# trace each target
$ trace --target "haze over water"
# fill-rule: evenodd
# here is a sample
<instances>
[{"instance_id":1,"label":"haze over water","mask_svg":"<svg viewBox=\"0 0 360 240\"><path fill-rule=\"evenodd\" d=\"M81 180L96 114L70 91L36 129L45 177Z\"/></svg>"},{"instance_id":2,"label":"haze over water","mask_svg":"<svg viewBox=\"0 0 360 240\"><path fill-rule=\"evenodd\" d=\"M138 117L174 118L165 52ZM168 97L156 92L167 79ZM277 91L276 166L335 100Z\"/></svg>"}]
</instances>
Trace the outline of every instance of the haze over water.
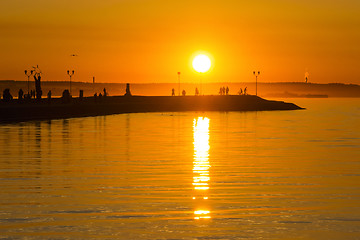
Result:
<instances>
[{"instance_id":1,"label":"haze over water","mask_svg":"<svg viewBox=\"0 0 360 240\"><path fill-rule=\"evenodd\" d=\"M129 114L0 125L0 238L11 239L25 238L32 239L243 239L360 239L360 133L359 129L360 99L297 99L292 101L308 110L294 111L241 112L192 112Z\"/></svg>"}]
</instances>

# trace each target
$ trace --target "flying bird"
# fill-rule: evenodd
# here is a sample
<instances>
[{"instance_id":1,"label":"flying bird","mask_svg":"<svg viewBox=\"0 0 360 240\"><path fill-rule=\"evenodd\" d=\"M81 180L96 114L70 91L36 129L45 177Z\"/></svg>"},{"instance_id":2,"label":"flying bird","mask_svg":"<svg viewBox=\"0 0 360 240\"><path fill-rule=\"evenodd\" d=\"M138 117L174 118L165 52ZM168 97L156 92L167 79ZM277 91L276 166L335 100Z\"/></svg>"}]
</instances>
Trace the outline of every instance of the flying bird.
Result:
<instances>
[{"instance_id":1,"label":"flying bird","mask_svg":"<svg viewBox=\"0 0 360 240\"><path fill-rule=\"evenodd\" d=\"M69 55L74 57L75 56L79 56L76 54L73 54Z\"/></svg>"}]
</instances>

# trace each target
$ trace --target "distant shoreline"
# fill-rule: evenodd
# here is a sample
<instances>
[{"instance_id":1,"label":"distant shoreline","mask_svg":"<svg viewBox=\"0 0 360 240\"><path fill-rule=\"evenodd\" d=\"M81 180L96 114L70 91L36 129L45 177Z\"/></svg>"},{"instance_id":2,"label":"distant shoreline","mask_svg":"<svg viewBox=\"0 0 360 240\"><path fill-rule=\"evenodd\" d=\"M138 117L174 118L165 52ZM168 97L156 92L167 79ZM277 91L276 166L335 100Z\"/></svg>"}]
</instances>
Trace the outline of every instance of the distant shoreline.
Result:
<instances>
[{"instance_id":1,"label":"distant shoreline","mask_svg":"<svg viewBox=\"0 0 360 240\"><path fill-rule=\"evenodd\" d=\"M19 122L37 120L44 120L83 117L107 115L115 114L130 113L161 112L202 111L261 111L284 110L297 110L302 108L292 103L288 103L280 101L271 101L252 95L230 95L228 96L176 96L172 97L168 96L118 96L97 98L91 97L86 97L82 99L77 98L73 98L70 103L62 103L62 98L53 98L50 103L48 99L42 99L38 101L33 100L33 103L21 103L16 100L10 103L0 103L0 122L5 123Z\"/></svg>"}]
</instances>

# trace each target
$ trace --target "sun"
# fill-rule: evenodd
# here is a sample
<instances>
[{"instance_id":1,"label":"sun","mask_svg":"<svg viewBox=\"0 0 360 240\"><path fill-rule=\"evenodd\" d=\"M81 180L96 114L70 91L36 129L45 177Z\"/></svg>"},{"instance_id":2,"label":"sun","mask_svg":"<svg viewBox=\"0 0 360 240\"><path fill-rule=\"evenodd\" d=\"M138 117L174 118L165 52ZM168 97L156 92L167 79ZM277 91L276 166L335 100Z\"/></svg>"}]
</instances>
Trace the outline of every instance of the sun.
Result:
<instances>
[{"instance_id":1,"label":"sun","mask_svg":"<svg viewBox=\"0 0 360 240\"><path fill-rule=\"evenodd\" d=\"M192 63L194 69L198 72L202 73L207 72L210 68L211 65L211 61L209 57L203 54L200 54L195 57Z\"/></svg>"}]
</instances>

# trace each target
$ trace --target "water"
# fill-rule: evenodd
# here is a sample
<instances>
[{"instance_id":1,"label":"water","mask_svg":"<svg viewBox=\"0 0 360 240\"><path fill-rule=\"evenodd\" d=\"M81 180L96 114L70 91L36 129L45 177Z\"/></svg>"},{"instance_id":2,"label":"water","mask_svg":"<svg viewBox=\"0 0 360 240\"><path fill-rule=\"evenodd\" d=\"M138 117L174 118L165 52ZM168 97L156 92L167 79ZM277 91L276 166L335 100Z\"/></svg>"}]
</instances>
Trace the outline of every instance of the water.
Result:
<instances>
[{"instance_id":1,"label":"water","mask_svg":"<svg viewBox=\"0 0 360 240\"><path fill-rule=\"evenodd\" d=\"M294 99L292 101L308 109L299 111L241 112L199 112L130 114L0 125L0 239L360 239L360 99Z\"/></svg>"}]
</instances>

